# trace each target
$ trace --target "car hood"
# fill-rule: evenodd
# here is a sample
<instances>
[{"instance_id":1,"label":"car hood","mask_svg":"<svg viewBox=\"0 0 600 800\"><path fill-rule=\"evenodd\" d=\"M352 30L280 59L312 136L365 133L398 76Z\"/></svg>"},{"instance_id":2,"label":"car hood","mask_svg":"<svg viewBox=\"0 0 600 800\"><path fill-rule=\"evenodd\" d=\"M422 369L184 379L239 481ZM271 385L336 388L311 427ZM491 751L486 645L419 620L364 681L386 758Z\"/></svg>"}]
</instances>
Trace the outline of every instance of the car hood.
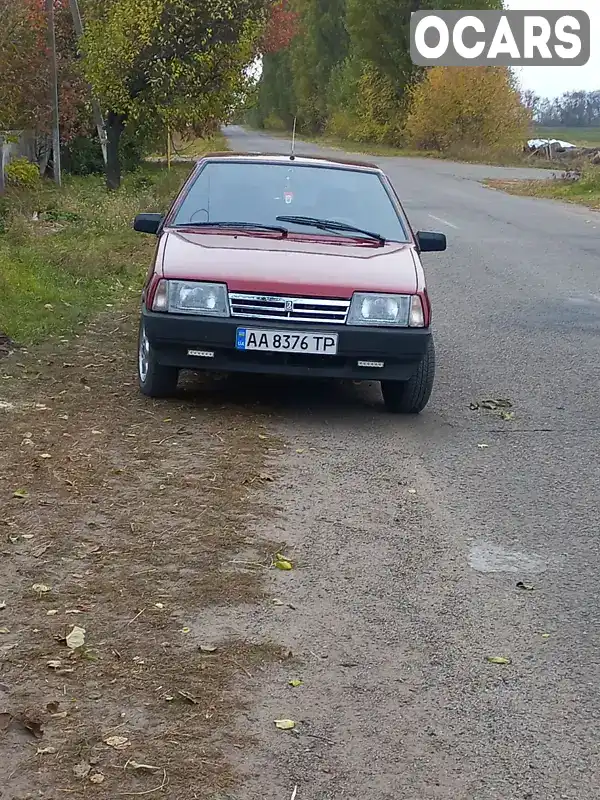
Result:
<instances>
[{"instance_id":1,"label":"car hood","mask_svg":"<svg viewBox=\"0 0 600 800\"><path fill-rule=\"evenodd\" d=\"M389 243L382 247L356 244L350 245L310 239L283 239L242 235L225 235L172 230L164 233L168 239L164 242L162 265L163 277L221 282L226 283L230 291L254 291L262 293L281 293L350 299L354 291L378 291L396 293L413 293L417 291L417 276L413 244Z\"/></svg>"}]
</instances>

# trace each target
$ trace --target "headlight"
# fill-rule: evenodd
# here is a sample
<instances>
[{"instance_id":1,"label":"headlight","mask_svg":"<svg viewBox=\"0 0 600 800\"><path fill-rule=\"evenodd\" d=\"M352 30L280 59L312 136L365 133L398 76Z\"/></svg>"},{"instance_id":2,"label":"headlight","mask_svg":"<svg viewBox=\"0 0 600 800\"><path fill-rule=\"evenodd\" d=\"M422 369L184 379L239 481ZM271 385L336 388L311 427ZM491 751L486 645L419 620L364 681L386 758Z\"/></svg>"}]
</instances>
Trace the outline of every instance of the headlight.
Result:
<instances>
[{"instance_id":1,"label":"headlight","mask_svg":"<svg viewBox=\"0 0 600 800\"><path fill-rule=\"evenodd\" d=\"M346 324L353 325L415 327L424 327L424 317L421 302L419 296L388 294L362 293L355 293L352 299Z\"/></svg>"},{"instance_id":2,"label":"headlight","mask_svg":"<svg viewBox=\"0 0 600 800\"><path fill-rule=\"evenodd\" d=\"M230 315L227 288L225 284L172 280L161 280L155 294L153 305L153 311L167 311L172 313L204 315L226 317Z\"/></svg>"}]
</instances>

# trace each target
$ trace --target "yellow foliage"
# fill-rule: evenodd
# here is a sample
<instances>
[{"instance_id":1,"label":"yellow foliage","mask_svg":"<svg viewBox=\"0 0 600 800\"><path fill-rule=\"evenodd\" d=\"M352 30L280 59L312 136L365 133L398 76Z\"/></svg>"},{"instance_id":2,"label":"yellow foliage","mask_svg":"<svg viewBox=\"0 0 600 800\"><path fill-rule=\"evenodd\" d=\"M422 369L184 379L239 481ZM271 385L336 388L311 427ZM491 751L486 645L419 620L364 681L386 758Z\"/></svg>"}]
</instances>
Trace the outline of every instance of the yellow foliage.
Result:
<instances>
[{"instance_id":1,"label":"yellow foliage","mask_svg":"<svg viewBox=\"0 0 600 800\"><path fill-rule=\"evenodd\" d=\"M330 134L341 139L347 139L365 143L390 144L399 144L401 133L401 107L392 81L369 62L365 62L357 83L355 101L351 108L339 108L333 111L328 121L327 130Z\"/></svg>"},{"instance_id":2,"label":"yellow foliage","mask_svg":"<svg viewBox=\"0 0 600 800\"><path fill-rule=\"evenodd\" d=\"M409 109L405 125L405 132L408 142L417 148L447 152L461 148L487 151L491 153L519 153L528 137L531 124L530 112L523 106L508 69L504 67L433 67L427 71L424 78L412 88Z\"/></svg>"}]
</instances>

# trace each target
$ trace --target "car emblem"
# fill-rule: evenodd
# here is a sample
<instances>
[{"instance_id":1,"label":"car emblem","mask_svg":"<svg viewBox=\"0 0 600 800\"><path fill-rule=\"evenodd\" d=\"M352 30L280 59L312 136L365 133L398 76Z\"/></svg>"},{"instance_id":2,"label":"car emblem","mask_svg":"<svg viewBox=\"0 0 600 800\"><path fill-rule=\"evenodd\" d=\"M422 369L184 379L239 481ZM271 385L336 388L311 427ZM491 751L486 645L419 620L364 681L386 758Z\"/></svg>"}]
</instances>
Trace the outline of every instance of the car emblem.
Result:
<instances>
[{"instance_id":1,"label":"car emblem","mask_svg":"<svg viewBox=\"0 0 600 800\"><path fill-rule=\"evenodd\" d=\"M293 301L291 300L285 300L285 309L286 313L289 313L293 311Z\"/></svg>"}]
</instances>

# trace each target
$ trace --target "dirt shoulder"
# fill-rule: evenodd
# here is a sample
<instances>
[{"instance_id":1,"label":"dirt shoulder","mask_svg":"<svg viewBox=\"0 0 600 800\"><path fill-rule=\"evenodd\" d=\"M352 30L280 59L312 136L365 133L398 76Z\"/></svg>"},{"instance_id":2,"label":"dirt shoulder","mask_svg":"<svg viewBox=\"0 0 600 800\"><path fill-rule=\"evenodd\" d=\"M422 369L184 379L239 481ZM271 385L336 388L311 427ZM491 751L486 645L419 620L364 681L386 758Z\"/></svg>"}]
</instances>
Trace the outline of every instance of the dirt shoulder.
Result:
<instances>
[{"instance_id":1,"label":"dirt shoulder","mask_svg":"<svg viewBox=\"0 0 600 800\"><path fill-rule=\"evenodd\" d=\"M13 353L0 366L0 797L13 799L78 797L111 798L149 794L173 798L211 798L234 783L223 748L243 748L246 740L234 723L263 664L283 657L276 643L238 633L234 623L237 611L272 601L265 595L264 580L275 553L285 545L251 535L272 512L262 489L272 481L265 461L282 446L264 429L268 418L243 405L222 407L216 382L200 394L192 384L173 402L151 402L139 396L135 382L135 311L106 314L78 338Z\"/></svg>"}]
</instances>

